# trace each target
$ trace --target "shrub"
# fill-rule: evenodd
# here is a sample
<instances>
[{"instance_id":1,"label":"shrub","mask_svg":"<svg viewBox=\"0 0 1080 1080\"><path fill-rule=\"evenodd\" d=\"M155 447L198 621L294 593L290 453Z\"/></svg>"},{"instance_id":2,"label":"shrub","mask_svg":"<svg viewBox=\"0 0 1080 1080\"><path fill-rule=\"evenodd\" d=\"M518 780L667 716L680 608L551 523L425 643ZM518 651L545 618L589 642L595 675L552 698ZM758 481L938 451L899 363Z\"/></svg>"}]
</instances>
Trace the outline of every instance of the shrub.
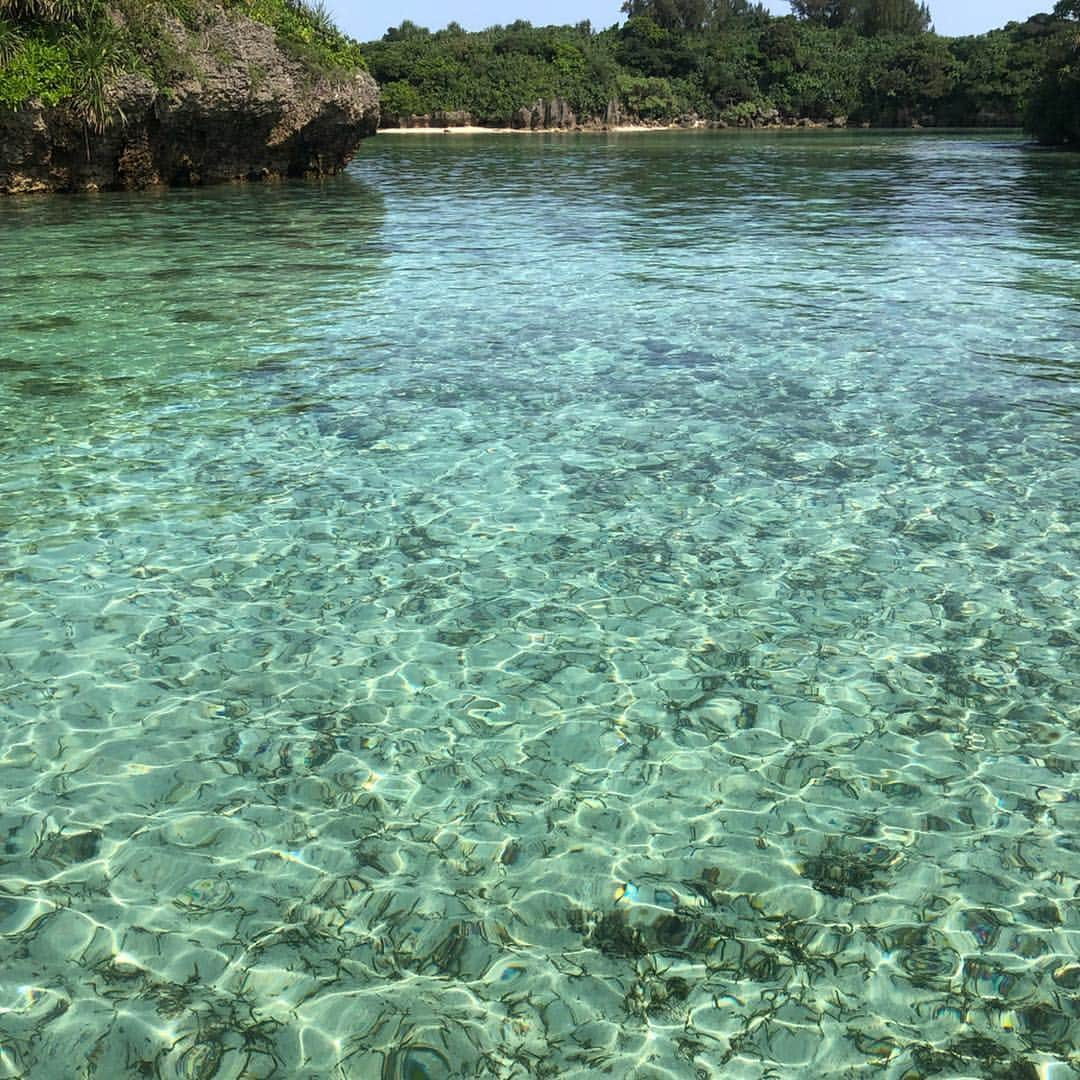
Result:
<instances>
[{"instance_id":1,"label":"shrub","mask_svg":"<svg viewBox=\"0 0 1080 1080\"><path fill-rule=\"evenodd\" d=\"M273 27L280 47L305 65L315 77L342 77L367 68L358 44L336 30L322 0L127 0L57 0L0 0L0 105L14 108L34 99L50 107L68 99L93 129L100 131L121 117L109 105L109 86L121 73L145 71L164 90L177 75L191 73L192 63L163 31L162 16L171 15L194 27L224 6Z\"/></svg>"},{"instance_id":2,"label":"shrub","mask_svg":"<svg viewBox=\"0 0 1080 1080\"><path fill-rule=\"evenodd\" d=\"M228 6L275 29L279 45L289 54L314 70L316 74L332 77L367 69L359 44L337 30L323 0L228 0Z\"/></svg>"},{"instance_id":3,"label":"shrub","mask_svg":"<svg viewBox=\"0 0 1080 1080\"><path fill-rule=\"evenodd\" d=\"M39 34L30 33L21 43L18 49L0 69L0 105L14 108L34 98L47 106L53 106L75 93L74 68L70 54L64 45L46 40Z\"/></svg>"}]
</instances>

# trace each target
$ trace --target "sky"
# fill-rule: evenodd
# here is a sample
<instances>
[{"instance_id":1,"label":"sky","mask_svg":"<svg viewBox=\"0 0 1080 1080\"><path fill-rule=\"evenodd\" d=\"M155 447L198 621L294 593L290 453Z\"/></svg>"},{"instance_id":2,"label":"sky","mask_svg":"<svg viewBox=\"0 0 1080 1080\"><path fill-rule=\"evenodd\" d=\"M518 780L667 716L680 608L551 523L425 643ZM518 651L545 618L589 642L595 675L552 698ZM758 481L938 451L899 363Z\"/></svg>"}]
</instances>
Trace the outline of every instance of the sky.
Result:
<instances>
[{"instance_id":1,"label":"sky","mask_svg":"<svg viewBox=\"0 0 1080 1080\"><path fill-rule=\"evenodd\" d=\"M620 0L398 0L392 5L373 4L368 0L327 0L328 7L341 29L360 40L370 40L381 37L387 28L407 20L437 30L453 20L470 30L525 19L537 25L574 24L588 18L596 29L602 29L620 20ZM949 36L980 33L1013 20L1022 21L1034 12L1051 10L1055 0L929 0L936 31ZM788 14L791 7L783 0L769 0L768 7L777 14Z\"/></svg>"}]
</instances>

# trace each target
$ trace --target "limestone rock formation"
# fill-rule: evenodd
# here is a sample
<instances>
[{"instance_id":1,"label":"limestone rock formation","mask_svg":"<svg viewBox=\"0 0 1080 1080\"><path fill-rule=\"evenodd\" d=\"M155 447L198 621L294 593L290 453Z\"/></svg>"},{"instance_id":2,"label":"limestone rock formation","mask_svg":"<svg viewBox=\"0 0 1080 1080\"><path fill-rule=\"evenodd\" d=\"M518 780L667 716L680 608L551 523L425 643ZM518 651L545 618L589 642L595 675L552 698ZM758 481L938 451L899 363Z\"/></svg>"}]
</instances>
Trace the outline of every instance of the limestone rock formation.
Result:
<instances>
[{"instance_id":1,"label":"limestone rock formation","mask_svg":"<svg viewBox=\"0 0 1080 1080\"><path fill-rule=\"evenodd\" d=\"M0 192L65 191L140 188L163 184L196 184L336 173L350 161L363 137L375 134L378 124L378 90L372 78L364 73L334 78L322 76L278 48L272 27L223 12L196 33L171 19L166 27L183 67L163 90L141 75L124 75L111 90L115 121L103 132L96 132L68 106L44 107L33 101L16 110L0 109Z\"/></svg>"},{"instance_id":2,"label":"limestone rock formation","mask_svg":"<svg viewBox=\"0 0 1080 1080\"><path fill-rule=\"evenodd\" d=\"M477 122L471 113L461 110L436 111L430 114L393 114L388 116L385 112L381 113L382 127L397 128L444 129L477 126Z\"/></svg>"},{"instance_id":3,"label":"limestone rock formation","mask_svg":"<svg viewBox=\"0 0 1080 1080\"><path fill-rule=\"evenodd\" d=\"M560 97L547 101L539 100L529 107L522 107L513 114L511 126L516 129L526 129L563 130L576 128L578 123L573 111L565 100Z\"/></svg>"}]
</instances>

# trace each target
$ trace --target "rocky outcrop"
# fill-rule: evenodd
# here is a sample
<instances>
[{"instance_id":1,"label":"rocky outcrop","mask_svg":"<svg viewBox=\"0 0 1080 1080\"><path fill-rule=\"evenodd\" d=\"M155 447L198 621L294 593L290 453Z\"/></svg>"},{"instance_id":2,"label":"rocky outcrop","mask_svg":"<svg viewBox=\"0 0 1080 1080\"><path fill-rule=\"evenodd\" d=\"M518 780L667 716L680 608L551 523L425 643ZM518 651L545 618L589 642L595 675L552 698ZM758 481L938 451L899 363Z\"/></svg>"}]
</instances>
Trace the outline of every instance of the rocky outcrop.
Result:
<instances>
[{"instance_id":1,"label":"rocky outcrop","mask_svg":"<svg viewBox=\"0 0 1080 1080\"><path fill-rule=\"evenodd\" d=\"M578 118L566 100L562 98L554 98L546 101L540 99L529 106L518 108L504 124L494 124L481 121L466 111L439 111L429 114L398 115L382 113L382 126L386 128L430 128L446 129L466 127L506 128L516 130L548 131L601 130L631 122L619 101L613 100L609 102L603 115Z\"/></svg>"},{"instance_id":2,"label":"rocky outcrop","mask_svg":"<svg viewBox=\"0 0 1080 1080\"><path fill-rule=\"evenodd\" d=\"M626 123L626 114L621 101L613 98L608 102L605 113L604 122L607 127L614 127Z\"/></svg>"},{"instance_id":3,"label":"rocky outcrop","mask_svg":"<svg viewBox=\"0 0 1080 1080\"><path fill-rule=\"evenodd\" d=\"M168 21L165 31L174 37L173 50L185 67L163 91L139 74L125 76L111 89L115 121L102 133L93 131L70 106L46 108L32 101L18 110L0 109L0 192L65 191L143 188L163 184L201 184L336 173L350 161L363 137L374 134L378 125L378 90L371 77L363 73L335 78L320 76L278 48L273 29L242 17L222 15L196 32L187 31L179 21Z\"/></svg>"},{"instance_id":4,"label":"rocky outcrop","mask_svg":"<svg viewBox=\"0 0 1080 1080\"><path fill-rule=\"evenodd\" d=\"M479 126L472 114L466 111L452 110L444 111L440 110L429 114L414 114L406 115L381 113L381 123L383 127L390 128L444 129Z\"/></svg>"},{"instance_id":5,"label":"rocky outcrop","mask_svg":"<svg viewBox=\"0 0 1080 1080\"><path fill-rule=\"evenodd\" d=\"M617 99L610 100L602 114L579 118L563 98L554 98L517 109L510 118L509 123L495 124L482 121L465 111L441 112L425 115L383 115L382 122L385 128L417 128L451 130L455 128L482 127L495 130L534 131L603 131L621 128L655 129L796 128L847 127L848 118L840 115L827 120L783 116L771 103L747 102L726 110L719 118L705 118L694 113L644 120Z\"/></svg>"},{"instance_id":6,"label":"rocky outcrop","mask_svg":"<svg viewBox=\"0 0 1080 1080\"><path fill-rule=\"evenodd\" d=\"M567 130L578 127L577 118L567 102L560 97L547 101L539 100L529 107L522 107L513 114L510 127L517 129Z\"/></svg>"}]
</instances>

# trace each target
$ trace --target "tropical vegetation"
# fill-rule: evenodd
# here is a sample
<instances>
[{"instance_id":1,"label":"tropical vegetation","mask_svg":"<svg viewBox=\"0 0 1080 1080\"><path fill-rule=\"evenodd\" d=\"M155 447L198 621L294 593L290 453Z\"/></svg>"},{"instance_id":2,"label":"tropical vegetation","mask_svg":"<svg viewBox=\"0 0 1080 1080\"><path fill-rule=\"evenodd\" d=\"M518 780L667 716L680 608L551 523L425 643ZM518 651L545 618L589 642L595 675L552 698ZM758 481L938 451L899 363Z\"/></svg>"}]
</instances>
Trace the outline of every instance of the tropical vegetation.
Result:
<instances>
[{"instance_id":1,"label":"tropical vegetation","mask_svg":"<svg viewBox=\"0 0 1080 1080\"><path fill-rule=\"evenodd\" d=\"M1080 146L1080 0L1062 0L1054 10L1058 18L1068 20L1069 32L1062 38L1056 39L1050 51L1041 80L1033 92L1028 118L1028 126L1040 141L1049 145Z\"/></svg>"},{"instance_id":2,"label":"tropical vegetation","mask_svg":"<svg viewBox=\"0 0 1080 1080\"><path fill-rule=\"evenodd\" d=\"M123 73L140 72L166 88L179 72L191 74L189 61L177 51L176 36L167 32L167 22L178 20L189 28L197 28L226 11L240 13L274 28L279 45L318 74L348 73L365 67L359 46L337 30L321 0L151 0L0 0L0 106L15 107L32 100L48 106L69 102L92 129L99 131L124 118L108 94L111 84Z\"/></svg>"},{"instance_id":3,"label":"tropical vegetation","mask_svg":"<svg viewBox=\"0 0 1080 1080\"><path fill-rule=\"evenodd\" d=\"M537 101L562 99L579 119L603 117L612 101L629 120L670 121L685 116L743 125L765 122L843 122L877 125L1018 125L1033 107L1046 63L1075 38L1075 27L1065 11L1036 16L978 36L947 38L933 33L929 8L916 0L792 0L792 15L776 17L751 0L626 0L624 23L597 31L586 21L573 26L535 26L521 21L470 34L454 23L434 32L406 20L363 48L371 71L381 85L383 114L389 124L413 115L468 113L476 123L495 126L512 123L516 111Z\"/></svg>"},{"instance_id":4,"label":"tropical vegetation","mask_svg":"<svg viewBox=\"0 0 1080 1080\"><path fill-rule=\"evenodd\" d=\"M919 124L958 126L1025 123L1047 144L1080 144L1080 0L1061 0L1053 11L976 36L945 38L933 32L931 10L920 0L791 0L792 14L778 18L754 0L625 0L623 22L598 31L587 21L570 26L536 26L520 21L470 34L455 23L435 32L406 20L363 47L337 31L323 0L0 0L0 107L69 102L91 129L99 131L124 118L108 91L120 74L139 71L165 89L180 75L196 74L165 27L177 20L194 29L225 12L241 13L274 28L280 46L320 76L370 69L382 86L382 110L387 122L457 112L485 125L503 126L537 102L560 101L581 121L613 115L644 122L690 118L740 125L774 122L828 122L893 126Z\"/></svg>"}]
</instances>

